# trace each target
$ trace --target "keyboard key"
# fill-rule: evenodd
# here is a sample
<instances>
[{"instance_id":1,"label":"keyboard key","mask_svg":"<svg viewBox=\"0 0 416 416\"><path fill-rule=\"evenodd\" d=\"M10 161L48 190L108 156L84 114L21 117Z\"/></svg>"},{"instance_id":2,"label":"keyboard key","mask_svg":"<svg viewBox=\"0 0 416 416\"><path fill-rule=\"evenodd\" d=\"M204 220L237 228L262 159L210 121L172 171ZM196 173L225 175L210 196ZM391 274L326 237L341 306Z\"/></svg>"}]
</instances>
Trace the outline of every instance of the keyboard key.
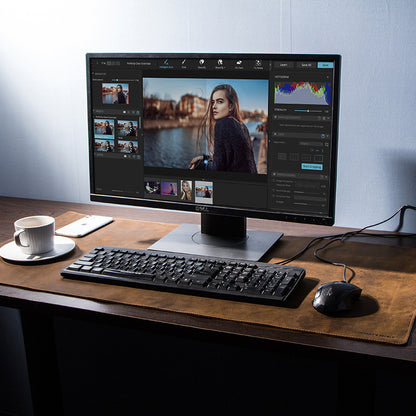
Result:
<instances>
[{"instance_id":1,"label":"keyboard key","mask_svg":"<svg viewBox=\"0 0 416 416\"><path fill-rule=\"evenodd\" d=\"M150 280L154 278L155 276L154 274L146 273L133 272L124 270L110 269L104 269L101 274L117 277L123 277L141 279L146 280Z\"/></svg>"}]
</instances>

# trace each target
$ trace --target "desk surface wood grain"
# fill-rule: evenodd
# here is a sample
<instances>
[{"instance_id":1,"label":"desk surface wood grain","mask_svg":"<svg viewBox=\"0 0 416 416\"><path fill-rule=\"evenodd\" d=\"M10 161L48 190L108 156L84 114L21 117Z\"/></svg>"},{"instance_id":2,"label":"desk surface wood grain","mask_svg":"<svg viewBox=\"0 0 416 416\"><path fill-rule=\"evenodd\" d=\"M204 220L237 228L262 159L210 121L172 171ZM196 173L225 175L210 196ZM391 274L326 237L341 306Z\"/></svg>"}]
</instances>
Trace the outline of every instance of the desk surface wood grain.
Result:
<instances>
[{"instance_id":1,"label":"desk surface wood grain","mask_svg":"<svg viewBox=\"0 0 416 416\"><path fill-rule=\"evenodd\" d=\"M379 358L391 359L395 361L416 362L415 334L413 330L408 343L404 346L396 346L351 340L340 338L307 333L288 331L283 329L231 322L156 310L149 310L128 305L108 304L95 301L4 286L0 286L1 303L6 306L19 307L36 304L40 307L63 312L70 310L75 313L83 313L110 316L117 318L137 319L205 331L237 335L281 344L314 348L329 351L354 353ZM13 230L13 223L16 219L26 216L40 214L50 215L56 217L70 210L85 214L110 215L115 217L148 221L160 221L177 224L185 222L198 223L200 217L196 214L127 207L34 200L0 197L1 216L0 221L0 241L10 240ZM302 236L314 236L336 234L350 230L345 228L297 224L249 219L248 228L282 231L287 235ZM395 245L404 246L415 245L414 239L403 239L388 240ZM386 241L376 239L372 241L377 243Z\"/></svg>"}]
</instances>

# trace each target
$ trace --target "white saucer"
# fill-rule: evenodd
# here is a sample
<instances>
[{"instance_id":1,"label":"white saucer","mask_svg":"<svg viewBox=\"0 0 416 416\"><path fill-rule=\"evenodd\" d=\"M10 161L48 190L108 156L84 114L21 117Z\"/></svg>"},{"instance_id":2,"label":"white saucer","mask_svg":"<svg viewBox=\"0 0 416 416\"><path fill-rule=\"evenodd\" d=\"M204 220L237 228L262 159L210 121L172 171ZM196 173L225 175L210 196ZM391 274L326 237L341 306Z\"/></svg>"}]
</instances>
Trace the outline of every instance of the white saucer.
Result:
<instances>
[{"instance_id":1,"label":"white saucer","mask_svg":"<svg viewBox=\"0 0 416 416\"><path fill-rule=\"evenodd\" d=\"M48 260L57 258L66 254L73 250L75 246L75 242L69 238L60 236L55 236L54 238L55 244L54 249L48 252L43 253L35 255L27 254L23 253L20 248L16 245L14 241L8 243L0 248L0 255L3 259L11 261L26 262L36 262Z\"/></svg>"}]
</instances>

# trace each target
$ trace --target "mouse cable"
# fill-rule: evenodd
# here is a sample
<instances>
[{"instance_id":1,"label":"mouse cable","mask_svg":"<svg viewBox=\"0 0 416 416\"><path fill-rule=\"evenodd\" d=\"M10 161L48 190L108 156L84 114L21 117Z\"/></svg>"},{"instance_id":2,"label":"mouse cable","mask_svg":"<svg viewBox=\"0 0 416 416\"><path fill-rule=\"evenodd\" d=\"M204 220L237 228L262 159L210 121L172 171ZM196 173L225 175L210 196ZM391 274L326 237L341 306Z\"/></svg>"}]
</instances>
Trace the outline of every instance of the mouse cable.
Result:
<instances>
[{"instance_id":1,"label":"mouse cable","mask_svg":"<svg viewBox=\"0 0 416 416\"><path fill-rule=\"evenodd\" d=\"M396 233L402 228L404 215L405 211L410 208L416 210L416 207L408 205L403 206L391 216L388 218L375 224L364 227L359 230L345 233L340 237L331 238L330 241L321 247L317 248L314 252L314 257L320 261L337 266L343 267L343 281L348 282L346 278L346 273L347 269L351 271L352 275L349 280L350 281L355 277L355 271L350 267L345 264L333 262L322 257L318 255L318 252L325 249L330 245L338 241L342 242L349 238L353 236L367 236L371 235L384 237L389 236L399 237L398 235L390 234L364 233L363 232L368 229L385 223L393 219L396 215L400 213L400 221L399 225L395 231ZM415 234L409 234L405 237L411 237L415 236Z\"/></svg>"},{"instance_id":2,"label":"mouse cable","mask_svg":"<svg viewBox=\"0 0 416 416\"><path fill-rule=\"evenodd\" d=\"M405 205L401 207L400 212L399 224L397 228L393 231L398 232L401 230L404 220L404 215L407 209L409 209L416 210L416 207L411 205Z\"/></svg>"},{"instance_id":3,"label":"mouse cable","mask_svg":"<svg viewBox=\"0 0 416 416\"><path fill-rule=\"evenodd\" d=\"M304 248L290 258L276 262L278 264L285 265L299 258L313 246L321 241L326 239L330 239L329 243L331 244L336 241L343 241L351 237L355 236L366 237L373 236L385 238L416 237L416 234L400 234L400 235L389 233L364 233L364 231L368 229L385 223L393 219L396 215L400 213L400 221L398 226L395 230L396 234L403 226L404 214L407 209L411 209L416 210L416 206L405 205L395 212L393 215L386 219L377 223L367 226L355 231L350 231L345 233L322 236L316 237L311 240ZM328 246L330 244L326 244L323 248ZM345 276L346 269L344 269L344 274Z\"/></svg>"},{"instance_id":4,"label":"mouse cable","mask_svg":"<svg viewBox=\"0 0 416 416\"><path fill-rule=\"evenodd\" d=\"M397 234L402 227L404 219L404 215L407 209L411 209L416 210L416 206L404 205L392 215L388 218L377 223L367 226L355 231L348 232L344 234L345 238L344 239L360 234L363 235L369 234L367 233L362 234L366 229L372 228L385 223L389 221L393 218L400 213L399 224L397 228L393 232ZM374 233L373 236L377 236L378 235L382 237L391 236L396 238L399 237L414 237L416 234L410 234L396 235L391 233L387 234L380 233L380 234Z\"/></svg>"},{"instance_id":5,"label":"mouse cable","mask_svg":"<svg viewBox=\"0 0 416 416\"><path fill-rule=\"evenodd\" d=\"M339 234L335 235L331 235L316 237L311 240L303 249L291 257L284 260L275 263L278 264L285 265L299 258L300 257L306 252L315 244L325 239L333 237L341 237L344 235L342 234Z\"/></svg>"},{"instance_id":6,"label":"mouse cable","mask_svg":"<svg viewBox=\"0 0 416 416\"><path fill-rule=\"evenodd\" d=\"M338 266L343 267L343 280L344 282L348 282L346 277L346 273L348 269L352 274L352 275L349 280L350 281L354 278L355 274L355 272L352 268L347 265L343 263L341 263L333 262L324 258L319 256L318 252L325 249L326 248L330 245L337 241L343 241L342 238L337 238L331 240L325 244L325 245L314 250L314 257L320 261L330 264L334 266Z\"/></svg>"}]
</instances>

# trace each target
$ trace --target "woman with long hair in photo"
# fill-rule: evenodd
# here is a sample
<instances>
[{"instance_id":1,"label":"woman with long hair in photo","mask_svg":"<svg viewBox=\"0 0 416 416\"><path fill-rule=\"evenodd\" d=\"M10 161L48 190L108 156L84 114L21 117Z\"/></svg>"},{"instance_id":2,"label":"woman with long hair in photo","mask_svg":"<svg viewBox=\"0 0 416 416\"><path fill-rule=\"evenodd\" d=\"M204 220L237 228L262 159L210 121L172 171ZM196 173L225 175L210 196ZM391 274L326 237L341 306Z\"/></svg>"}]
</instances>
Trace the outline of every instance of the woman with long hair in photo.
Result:
<instances>
[{"instance_id":1,"label":"woman with long hair in photo","mask_svg":"<svg viewBox=\"0 0 416 416\"><path fill-rule=\"evenodd\" d=\"M127 102L125 94L124 94L122 85L118 84L116 88L117 95L117 99L114 102L114 104L127 104Z\"/></svg>"},{"instance_id":2,"label":"woman with long hair in photo","mask_svg":"<svg viewBox=\"0 0 416 416\"><path fill-rule=\"evenodd\" d=\"M113 133L112 129L108 120L107 119L104 123L103 132L102 134L107 135L112 135Z\"/></svg>"},{"instance_id":3,"label":"woman with long hair in photo","mask_svg":"<svg viewBox=\"0 0 416 416\"><path fill-rule=\"evenodd\" d=\"M188 181L184 180L182 181L181 190L181 200L192 200L192 192L191 187Z\"/></svg>"},{"instance_id":4,"label":"woman with long hair in photo","mask_svg":"<svg viewBox=\"0 0 416 416\"><path fill-rule=\"evenodd\" d=\"M233 87L227 84L222 84L214 88L209 99L207 110L202 120L198 134L198 140L201 141L202 137L206 137L207 143L208 155L196 156L190 163L190 169L195 169L238 172L257 173L257 170L250 136L247 128L243 122L240 112L238 96Z\"/></svg>"}]
</instances>

